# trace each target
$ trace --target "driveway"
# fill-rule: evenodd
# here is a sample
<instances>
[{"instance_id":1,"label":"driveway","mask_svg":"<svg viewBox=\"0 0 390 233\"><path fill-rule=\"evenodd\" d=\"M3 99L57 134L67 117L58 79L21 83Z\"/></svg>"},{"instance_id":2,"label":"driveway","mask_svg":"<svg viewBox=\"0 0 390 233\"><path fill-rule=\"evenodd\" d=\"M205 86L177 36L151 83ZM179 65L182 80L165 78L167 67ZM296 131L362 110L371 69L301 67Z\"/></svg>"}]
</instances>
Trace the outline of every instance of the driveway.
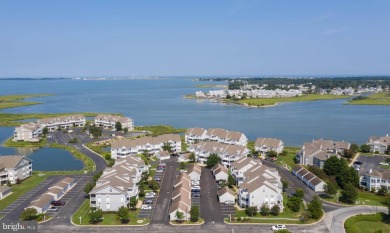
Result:
<instances>
[{"instance_id":1,"label":"driveway","mask_svg":"<svg viewBox=\"0 0 390 233\"><path fill-rule=\"evenodd\" d=\"M200 181L201 193L200 206L201 212L201 216L205 221L205 223L223 223L223 218L220 205L218 201L217 192L217 187L216 182L211 170L202 166L201 180Z\"/></svg>"}]
</instances>

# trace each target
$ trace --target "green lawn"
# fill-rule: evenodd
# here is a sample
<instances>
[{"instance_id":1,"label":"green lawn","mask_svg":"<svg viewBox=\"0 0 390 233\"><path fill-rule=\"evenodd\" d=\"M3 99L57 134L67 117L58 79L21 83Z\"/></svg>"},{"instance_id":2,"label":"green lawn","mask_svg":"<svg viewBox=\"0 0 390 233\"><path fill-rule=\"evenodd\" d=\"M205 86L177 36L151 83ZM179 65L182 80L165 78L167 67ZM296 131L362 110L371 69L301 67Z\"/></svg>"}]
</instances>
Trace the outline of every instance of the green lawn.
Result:
<instances>
[{"instance_id":1,"label":"green lawn","mask_svg":"<svg viewBox=\"0 0 390 233\"><path fill-rule=\"evenodd\" d=\"M171 126L159 125L155 126L137 126L135 127L135 131L149 131L152 133L149 135L153 136L156 136L164 134L181 133L185 132L187 130L184 128L175 128Z\"/></svg>"},{"instance_id":2,"label":"green lawn","mask_svg":"<svg viewBox=\"0 0 390 233\"><path fill-rule=\"evenodd\" d=\"M296 164L294 162L294 158L296 157L296 153L299 152L300 148L296 147L285 147L284 150L287 151L287 155L284 156L280 155L277 158L277 159L276 163L283 166L285 164L286 164L290 167L290 171Z\"/></svg>"},{"instance_id":3,"label":"green lawn","mask_svg":"<svg viewBox=\"0 0 390 233\"><path fill-rule=\"evenodd\" d=\"M13 137L11 137L3 143L3 146L8 147L41 147L45 146L47 142L46 138L43 139L38 142L34 142L18 141L12 141Z\"/></svg>"},{"instance_id":4,"label":"green lawn","mask_svg":"<svg viewBox=\"0 0 390 233\"><path fill-rule=\"evenodd\" d=\"M348 102L348 104L363 105L390 105L390 92L381 92L377 93L367 96L368 97L360 100L353 100L353 99Z\"/></svg>"},{"instance_id":5,"label":"green lawn","mask_svg":"<svg viewBox=\"0 0 390 233\"><path fill-rule=\"evenodd\" d=\"M382 230L383 233L388 232L390 232L390 216L383 213L375 213L377 214L363 215L358 215L350 218L345 221L344 226L345 229L347 233L374 233L375 231Z\"/></svg>"},{"instance_id":6,"label":"green lawn","mask_svg":"<svg viewBox=\"0 0 390 233\"><path fill-rule=\"evenodd\" d=\"M73 214L72 219L73 223L80 225L80 215L81 217L81 225L93 225L89 223L89 217L88 215L90 210L89 203L89 199L86 199L77 211ZM103 221L95 225L126 225L121 223L117 214L115 213L104 213L103 216ZM139 219L138 216L139 210L135 210L137 211L130 211L130 221L127 225L142 225L148 223L149 223L150 219ZM138 220L144 220L143 223L137 223Z\"/></svg>"},{"instance_id":7,"label":"green lawn","mask_svg":"<svg viewBox=\"0 0 390 233\"><path fill-rule=\"evenodd\" d=\"M255 106L259 107L264 106L272 106L278 103L285 102L298 102L307 101L322 100L341 99L350 97L346 96L330 95L312 94L308 94L296 97L276 98L266 98L248 99L235 101L231 100L226 100L224 101L229 102L241 104L245 104L251 106Z\"/></svg>"},{"instance_id":8,"label":"green lawn","mask_svg":"<svg viewBox=\"0 0 390 233\"><path fill-rule=\"evenodd\" d=\"M15 201L21 196L35 187L47 178L48 178L49 174L43 175L45 176L39 176L38 177L37 172L34 172L32 176L24 180L23 180L21 184L18 184L12 185L12 194L8 196L0 201L0 210L4 209L6 207Z\"/></svg>"},{"instance_id":9,"label":"green lawn","mask_svg":"<svg viewBox=\"0 0 390 233\"><path fill-rule=\"evenodd\" d=\"M386 197L377 195L377 194L365 191L358 191L358 199L357 201L359 205L363 205L364 202L364 205L381 206L386 206L384 203Z\"/></svg>"}]
</instances>

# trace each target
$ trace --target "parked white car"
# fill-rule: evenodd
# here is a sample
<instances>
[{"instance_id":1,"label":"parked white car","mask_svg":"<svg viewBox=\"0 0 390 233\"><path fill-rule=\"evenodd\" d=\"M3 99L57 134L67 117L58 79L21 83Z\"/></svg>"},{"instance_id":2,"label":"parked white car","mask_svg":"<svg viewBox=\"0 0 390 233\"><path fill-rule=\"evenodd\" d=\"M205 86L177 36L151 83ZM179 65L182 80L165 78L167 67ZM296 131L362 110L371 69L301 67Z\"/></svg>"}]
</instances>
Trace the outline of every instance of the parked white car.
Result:
<instances>
[{"instance_id":1,"label":"parked white car","mask_svg":"<svg viewBox=\"0 0 390 233\"><path fill-rule=\"evenodd\" d=\"M389 163L384 162L380 162L379 164L385 166L389 166Z\"/></svg>"},{"instance_id":2,"label":"parked white car","mask_svg":"<svg viewBox=\"0 0 390 233\"><path fill-rule=\"evenodd\" d=\"M146 195L149 195L154 197L156 194L155 192L147 192Z\"/></svg>"},{"instance_id":3,"label":"parked white car","mask_svg":"<svg viewBox=\"0 0 390 233\"><path fill-rule=\"evenodd\" d=\"M152 206L148 205L142 205L141 208L143 210L151 210L152 208Z\"/></svg>"},{"instance_id":4,"label":"parked white car","mask_svg":"<svg viewBox=\"0 0 390 233\"><path fill-rule=\"evenodd\" d=\"M286 226L281 224L277 224L279 225L272 226L271 230L273 231L277 231L281 230L286 229Z\"/></svg>"}]
</instances>

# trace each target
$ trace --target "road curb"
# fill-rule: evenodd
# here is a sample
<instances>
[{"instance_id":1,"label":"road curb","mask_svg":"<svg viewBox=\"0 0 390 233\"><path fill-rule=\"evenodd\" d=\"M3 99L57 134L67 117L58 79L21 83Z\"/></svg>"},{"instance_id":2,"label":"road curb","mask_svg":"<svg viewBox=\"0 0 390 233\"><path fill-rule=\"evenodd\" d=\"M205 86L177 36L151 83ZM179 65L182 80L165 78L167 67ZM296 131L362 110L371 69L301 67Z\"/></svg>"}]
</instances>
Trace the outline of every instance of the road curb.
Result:
<instances>
[{"instance_id":1,"label":"road curb","mask_svg":"<svg viewBox=\"0 0 390 233\"><path fill-rule=\"evenodd\" d=\"M169 224L173 226L199 226L204 224L204 220L202 223L186 224L177 224L173 223L170 221L169 220Z\"/></svg>"},{"instance_id":2,"label":"road curb","mask_svg":"<svg viewBox=\"0 0 390 233\"><path fill-rule=\"evenodd\" d=\"M119 227L117 226L122 227L144 227L149 225L150 224L150 220L148 223L141 225L92 225L94 224L83 225L75 224L72 219L73 217L73 215L70 219L70 222L73 226L78 227Z\"/></svg>"},{"instance_id":3,"label":"road curb","mask_svg":"<svg viewBox=\"0 0 390 233\"><path fill-rule=\"evenodd\" d=\"M381 213L385 213L381 211L378 212L377 210L376 212L362 213L354 215L349 216L349 217L342 222L342 226L345 233L346 232L345 229L345 224L346 220L348 220L350 218L360 215L367 215L376 214L380 212Z\"/></svg>"}]
</instances>

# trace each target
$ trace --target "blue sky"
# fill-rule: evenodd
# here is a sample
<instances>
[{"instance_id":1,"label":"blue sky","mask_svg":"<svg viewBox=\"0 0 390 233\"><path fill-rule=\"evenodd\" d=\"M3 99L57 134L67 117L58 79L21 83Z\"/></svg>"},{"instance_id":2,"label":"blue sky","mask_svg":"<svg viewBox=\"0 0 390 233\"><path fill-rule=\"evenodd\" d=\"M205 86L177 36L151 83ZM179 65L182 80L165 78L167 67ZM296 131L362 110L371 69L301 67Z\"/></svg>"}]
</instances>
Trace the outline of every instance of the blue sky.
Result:
<instances>
[{"instance_id":1,"label":"blue sky","mask_svg":"<svg viewBox=\"0 0 390 233\"><path fill-rule=\"evenodd\" d=\"M197 75L390 75L390 1L297 1L213 0L150 1L146 0L120 1L4 1L0 2L0 77L64 77L97 76L158 75L162 76Z\"/></svg>"}]
</instances>

